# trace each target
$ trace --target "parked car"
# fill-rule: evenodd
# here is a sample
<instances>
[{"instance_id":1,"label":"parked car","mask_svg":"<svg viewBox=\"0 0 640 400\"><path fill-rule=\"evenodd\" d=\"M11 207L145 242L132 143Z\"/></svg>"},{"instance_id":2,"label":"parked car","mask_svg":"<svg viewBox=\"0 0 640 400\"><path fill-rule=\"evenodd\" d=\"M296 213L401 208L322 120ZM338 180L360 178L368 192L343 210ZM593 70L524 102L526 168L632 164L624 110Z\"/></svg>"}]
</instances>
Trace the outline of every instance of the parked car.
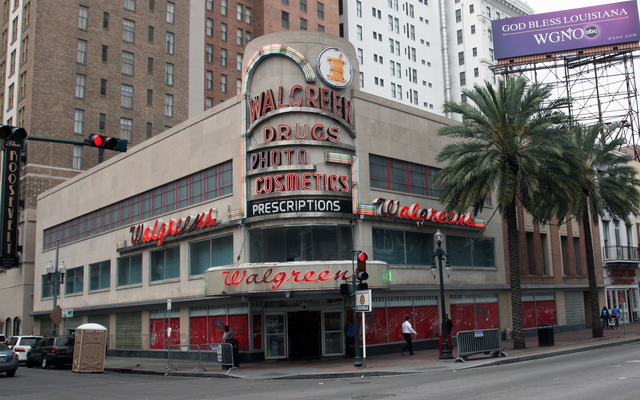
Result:
<instances>
[{"instance_id":1,"label":"parked car","mask_svg":"<svg viewBox=\"0 0 640 400\"><path fill-rule=\"evenodd\" d=\"M36 344L32 346L30 350L27 354L26 363L27 368L31 368L35 365L41 365L43 369L47 369L52 366L59 367L72 364L74 347L75 341L75 337L71 336L51 337L41 338Z\"/></svg>"},{"instance_id":2,"label":"parked car","mask_svg":"<svg viewBox=\"0 0 640 400\"><path fill-rule=\"evenodd\" d=\"M0 373L4 372L10 377L14 376L18 368L18 355L12 350L4 343L0 342Z\"/></svg>"},{"instance_id":3,"label":"parked car","mask_svg":"<svg viewBox=\"0 0 640 400\"><path fill-rule=\"evenodd\" d=\"M8 346L18 354L19 360L21 362L26 362L27 354L33 345L40 339L42 339L42 336L13 336L9 339Z\"/></svg>"}]
</instances>

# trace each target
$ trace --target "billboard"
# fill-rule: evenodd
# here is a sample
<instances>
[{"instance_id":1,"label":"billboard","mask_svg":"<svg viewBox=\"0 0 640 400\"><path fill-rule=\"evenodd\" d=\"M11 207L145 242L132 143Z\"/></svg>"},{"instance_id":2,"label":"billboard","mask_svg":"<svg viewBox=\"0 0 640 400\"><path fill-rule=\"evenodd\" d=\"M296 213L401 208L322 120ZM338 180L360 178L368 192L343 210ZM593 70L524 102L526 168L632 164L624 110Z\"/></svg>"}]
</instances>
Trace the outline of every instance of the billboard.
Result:
<instances>
[{"instance_id":1,"label":"billboard","mask_svg":"<svg viewBox=\"0 0 640 400\"><path fill-rule=\"evenodd\" d=\"M491 21L494 40L494 54L496 59L502 59L546 53L562 52L598 46L605 46L638 41L640 37L640 24L638 16L638 9L636 1L621 2L562 11L531 15Z\"/></svg>"}]
</instances>

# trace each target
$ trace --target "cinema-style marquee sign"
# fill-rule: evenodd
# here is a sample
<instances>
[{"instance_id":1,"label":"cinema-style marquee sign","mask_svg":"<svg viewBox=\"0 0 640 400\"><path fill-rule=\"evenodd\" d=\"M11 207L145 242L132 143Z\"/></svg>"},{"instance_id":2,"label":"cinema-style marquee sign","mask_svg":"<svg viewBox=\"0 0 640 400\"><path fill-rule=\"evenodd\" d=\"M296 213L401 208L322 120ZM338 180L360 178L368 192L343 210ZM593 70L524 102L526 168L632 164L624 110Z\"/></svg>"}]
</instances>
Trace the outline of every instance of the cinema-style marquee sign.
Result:
<instances>
[{"instance_id":1,"label":"cinema-style marquee sign","mask_svg":"<svg viewBox=\"0 0 640 400\"><path fill-rule=\"evenodd\" d=\"M280 214L296 214L321 213L325 215L351 213L374 215L374 208L369 205L360 205L355 144L354 107L346 93L354 74L351 62L346 52L336 46L322 49L314 65L304 54L289 45L270 44L261 47L248 60L243 73L242 93L244 100L243 116L245 132L242 141L243 168L242 208L228 212L230 219L261 217ZM256 75L266 59L275 56L285 58L285 65L298 73L280 74L285 77L294 77L275 86L263 75Z\"/></svg>"},{"instance_id":2,"label":"cinema-style marquee sign","mask_svg":"<svg viewBox=\"0 0 640 400\"><path fill-rule=\"evenodd\" d=\"M530 55L568 51L601 46L607 46L624 43L637 42L640 38L640 24L638 14L637 1L628 1L569 10L524 16L512 18L493 20L492 27L495 59L504 59Z\"/></svg>"}]
</instances>

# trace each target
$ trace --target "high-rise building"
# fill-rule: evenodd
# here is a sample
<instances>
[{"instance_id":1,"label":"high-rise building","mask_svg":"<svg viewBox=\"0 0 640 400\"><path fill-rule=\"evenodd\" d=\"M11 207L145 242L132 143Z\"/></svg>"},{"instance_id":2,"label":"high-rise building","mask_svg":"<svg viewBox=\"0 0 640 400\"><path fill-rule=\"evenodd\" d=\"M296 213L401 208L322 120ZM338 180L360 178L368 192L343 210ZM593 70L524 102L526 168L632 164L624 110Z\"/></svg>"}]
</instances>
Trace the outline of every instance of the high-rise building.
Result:
<instances>
[{"instance_id":1,"label":"high-rise building","mask_svg":"<svg viewBox=\"0 0 640 400\"><path fill-rule=\"evenodd\" d=\"M254 38L272 32L307 29L338 35L338 4L334 1L298 0L233 1L219 0L168 1L164 0L95 0L73 1L31 0L3 0L0 24L0 119L3 124L24 127L31 136L71 140L81 142L93 133L125 139L135 145L172 127L239 93L242 61L245 46ZM21 175L21 196L24 200L20 223L21 267L0 272L0 312L3 322L0 326L5 334L32 333L28 313L32 308L34 244L37 195L118 154L86 146L28 140Z\"/></svg>"},{"instance_id":2,"label":"high-rise building","mask_svg":"<svg viewBox=\"0 0 640 400\"><path fill-rule=\"evenodd\" d=\"M493 83L496 79L489 67L494 65L491 20L531 14L533 10L525 3L519 0L499 1L476 1L444 0L438 1L418 0L401 1L397 0L340 0L340 34L356 47L360 73L360 88L364 91L401 102L431 112L443 114L442 106L445 101L465 101L460 89L473 87L475 83L482 84L486 79Z\"/></svg>"}]
</instances>

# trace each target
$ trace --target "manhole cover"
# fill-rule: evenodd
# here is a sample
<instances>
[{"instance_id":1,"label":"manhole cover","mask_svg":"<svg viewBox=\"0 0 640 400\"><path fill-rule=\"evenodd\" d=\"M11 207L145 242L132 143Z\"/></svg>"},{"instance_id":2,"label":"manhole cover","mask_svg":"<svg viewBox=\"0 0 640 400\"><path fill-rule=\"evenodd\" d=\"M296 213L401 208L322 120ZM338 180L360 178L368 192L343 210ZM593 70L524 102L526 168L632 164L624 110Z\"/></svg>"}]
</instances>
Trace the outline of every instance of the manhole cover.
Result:
<instances>
[{"instance_id":1,"label":"manhole cover","mask_svg":"<svg viewBox=\"0 0 640 400\"><path fill-rule=\"evenodd\" d=\"M352 397L351 399L364 400L382 399L387 398L395 397L395 395L393 394L369 394L365 395L360 395Z\"/></svg>"}]
</instances>

